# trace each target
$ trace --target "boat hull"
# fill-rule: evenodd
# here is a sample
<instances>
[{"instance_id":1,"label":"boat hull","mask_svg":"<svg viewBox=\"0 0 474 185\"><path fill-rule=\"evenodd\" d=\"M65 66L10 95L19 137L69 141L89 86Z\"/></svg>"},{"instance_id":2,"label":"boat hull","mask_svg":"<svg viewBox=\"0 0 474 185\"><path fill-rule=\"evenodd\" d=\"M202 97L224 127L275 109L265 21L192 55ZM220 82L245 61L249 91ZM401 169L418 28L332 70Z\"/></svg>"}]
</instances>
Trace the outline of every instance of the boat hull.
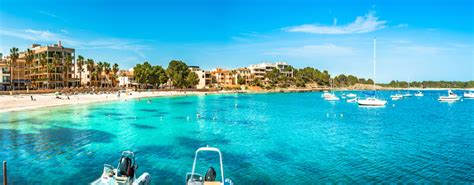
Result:
<instances>
[{"instance_id":1,"label":"boat hull","mask_svg":"<svg viewBox=\"0 0 474 185\"><path fill-rule=\"evenodd\" d=\"M371 106L375 107L386 106L384 105L388 102L387 101L381 100L360 100L356 102L359 104L357 105L364 106Z\"/></svg>"}]
</instances>

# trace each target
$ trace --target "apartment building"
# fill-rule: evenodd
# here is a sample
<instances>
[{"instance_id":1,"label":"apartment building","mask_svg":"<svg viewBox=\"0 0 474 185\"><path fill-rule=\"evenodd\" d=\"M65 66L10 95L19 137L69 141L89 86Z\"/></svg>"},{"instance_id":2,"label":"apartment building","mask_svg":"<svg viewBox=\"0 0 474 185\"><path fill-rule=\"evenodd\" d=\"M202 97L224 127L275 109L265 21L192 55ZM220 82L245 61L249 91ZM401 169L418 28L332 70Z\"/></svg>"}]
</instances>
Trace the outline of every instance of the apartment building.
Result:
<instances>
[{"instance_id":1,"label":"apartment building","mask_svg":"<svg viewBox=\"0 0 474 185\"><path fill-rule=\"evenodd\" d=\"M9 90L10 88L10 68L7 64L7 60L6 59L2 59L0 55L0 91L2 91Z\"/></svg>"},{"instance_id":2,"label":"apartment building","mask_svg":"<svg viewBox=\"0 0 474 185\"><path fill-rule=\"evenodd\" d=\"M191 72L193 72L197 74L199 78L199 82L196 86L197 89L202 89L210 87L212 83L212 76L211 72L200 69L199 66L189 66L189 70L190 68Z\"/></svg>"},{"instance_id":3,"label":"apartment building","mask_svg":"<svg viewBox=\"0 0 474 185\"><path fill-rule=\"evenodd\" d=\"M234 76L238 73L234 70L229 70L218 68L217 68L211 71L212 80L212 83L215 84L220 87L225 86L232 86L237 85L237 78Z\"/></svg>"},{"instance_id":4,"label":"apartment building","mask_svg":"<svg viewBox=\"0 0 474 185\"><path fill-rule=\"evenodd\" d=\"M239 79L242 79L244 83L242 84L248 84L253 80L254 76L251 72L251 70L247 68L240 68L236 69L236 75L234 75L236 79L237 84L241 85L239 83Z\"/></svg>"},{"instance_id":5,"label":"apartment building","mask_svg":"<svg viewBox=\"0 0 474 185\"><path fill-rule=\"evenodd\" d=\"M27 52L20 52L17 64L14 68L13 73L14 85L18 84L21 89L24 86L34 89L51 89L69 87L75 87L79 85L79 80L75 75L75 49L71 48L66 48L62 46L60 40L57 44L53 44L45 46L42 46L38 44L33 44L31 48L33 52L33 59L30 64L26 62Z\"/></svg>"},{"instance_id":6,"label":"apartment building","mask_svg":"<svg viewBox=\"0 0 474 185\"><path fill-rule=\"evenodd\" d=\"M277 62L275 63L263 63L251 65L247 68L251 70L251 74L253 74L254 78L257 78L264 79L267 72L270 72L275 69L278 69L280 73L285 75L288 77L293 77L293 71L291 70L287 70L288 66L289 67L291 66L285 62Z\"/></svg>"}]
</instances>

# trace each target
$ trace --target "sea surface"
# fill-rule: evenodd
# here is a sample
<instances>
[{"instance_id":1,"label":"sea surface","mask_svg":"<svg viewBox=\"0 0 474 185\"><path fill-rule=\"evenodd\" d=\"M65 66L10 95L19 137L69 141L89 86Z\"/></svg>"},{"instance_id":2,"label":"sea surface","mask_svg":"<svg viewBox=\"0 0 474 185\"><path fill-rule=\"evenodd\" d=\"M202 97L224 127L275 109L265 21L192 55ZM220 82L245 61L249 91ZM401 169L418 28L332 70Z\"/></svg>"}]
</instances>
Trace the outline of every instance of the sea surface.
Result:
<instances>
[{"instance_id":1,"label":"sea surface","mask_svg":"<svg viewBox=\"0 0 474 185\"><path fill-rule=\"evenodd\" d=\"M337 102L325 102L319 92L307 93L231 94L181 97L164 97L95 104L47 108L40 110L5 113L0 114L0 160L7 160L9 182L13 184L87 184L100 177L104 164L117 165L121 152L127 150L135 152L139 175L145 171L151 174L153 184L185 184L185 174L191 170L196 149L207 145L219 148L223 155L225 178L231 178L235 184L286 184L343 183L375 183L394 182L417 183L474 183L474 100L466 99L453 103L438 102L437 97L447 91L424 91L425 96L407 98L397 101L390 101L388 96L396 92L384 91L376 95L389 101L387 106L382 108L360 107L343 99ZM204 174L209 166L219 169L218 156L207 152L199 155L197 172ZM339 96L344 92L335 92Z\"/></svg>"}]
</instances>

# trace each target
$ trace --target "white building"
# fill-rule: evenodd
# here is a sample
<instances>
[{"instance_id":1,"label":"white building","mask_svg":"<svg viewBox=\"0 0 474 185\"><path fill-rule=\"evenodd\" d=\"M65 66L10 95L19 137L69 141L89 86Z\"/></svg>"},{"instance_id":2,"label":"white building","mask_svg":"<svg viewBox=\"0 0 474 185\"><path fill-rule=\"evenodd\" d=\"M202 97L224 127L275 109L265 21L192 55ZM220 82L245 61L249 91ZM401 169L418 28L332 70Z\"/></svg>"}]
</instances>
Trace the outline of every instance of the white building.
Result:
<instances>
[{"instance_id":1,"label":"white building","mask_svg":"<svg viewBox=\"0 0 474 185\"><path fill-rule=\"evenodd\" d=\"M7 66L6 61L6 60L0 58L0 91L3 91L9 89L10 83L10 68Z\"/></svg>"},{"instance_id":2,"label":"white building","mask_svg":"<svg viewBox=\"0 0 474 185\"><path fill-rule=\"evenodd\" d=\"M198 67L200 66L189 66L190 71L196 73L199 78L199 82L196 86L197 89L203 89L210 86L212 81L212 77L210 72L208 71L203 70Z\"/></svg>"},{"instance_id":3,"label":"white building","mask_svg":"<svg viewBox=\"0 0 474 185\"><path fill-rule=\"evenodd\" d=\"M293 71L287 71L284 69L290 66L285 62L277 62L275 63L263 63L251 65L248 68L253 76L256 78L261 78L262 80L267 72L271 72L273 69L277 69L281 72L280 73L284 74L288 77L292 77L293 75Z\"/></svg>"}]
</instances>

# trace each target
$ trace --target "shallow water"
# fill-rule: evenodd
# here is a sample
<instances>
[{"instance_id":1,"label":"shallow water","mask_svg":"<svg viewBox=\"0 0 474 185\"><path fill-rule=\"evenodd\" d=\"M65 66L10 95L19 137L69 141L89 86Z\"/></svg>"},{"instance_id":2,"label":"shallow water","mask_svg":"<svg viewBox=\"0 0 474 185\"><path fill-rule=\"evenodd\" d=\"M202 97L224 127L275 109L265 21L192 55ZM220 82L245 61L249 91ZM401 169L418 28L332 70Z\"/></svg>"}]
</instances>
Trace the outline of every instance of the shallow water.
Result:
<instances>
[{"instance_id":1,"label":"shallow water","mask_svg":"<svg viewBox=\"0 0 474 185\"><path fill-rule=\"evenodd\" d=\"M385 108L364 108L344 101L334 102L325 102L319 93L242 94L152 98L152 104L147 103L146 99L67 107L46 108L42 111L27 111L0 114L0 159L8 161L9 181L15 184L86 184L100 177L104 162L116 166L122 150L135 151L139 174L145 171L151 173L153 184L184 184L186 172L191 170L195 150L199 147L208 145L220 148L223 154L225 176L238 184L285 184L325 182L365 183L397 182L428 183L437 182L474 183L474 100L465 100L452 103L440 103L435 99L445 91L425 91L425 97L415 97L389 102ZM389 99L390 92L378 92L379 96ZM202 164L198 172L204 173L209 164Z\"/></svg>"}]
</instances>

